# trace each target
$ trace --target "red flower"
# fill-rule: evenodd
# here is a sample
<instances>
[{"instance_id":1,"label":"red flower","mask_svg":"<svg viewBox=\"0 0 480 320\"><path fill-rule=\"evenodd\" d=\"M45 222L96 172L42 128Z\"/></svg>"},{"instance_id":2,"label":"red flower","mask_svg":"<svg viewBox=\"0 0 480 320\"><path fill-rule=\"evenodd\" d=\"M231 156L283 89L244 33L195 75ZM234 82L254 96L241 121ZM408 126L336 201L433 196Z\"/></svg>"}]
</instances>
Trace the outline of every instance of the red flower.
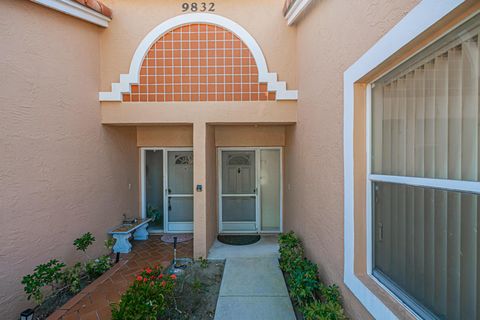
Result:
<instances>
[{"instance_id":1,"label":"red flower","mask_svg":"<svg viewBox=\"0 0 480 320\"><path fill-rule=\"evenodd\" d=\"M166 282L164 281L162 281L161 284L164 288L166 284Z\"/></svg>"},{"instance_id":2,"label":"red flower","mask_svg":"<svg viewBox=\"0 0 480 320\"><path fill-rule=\"evenodd\" d=\"M136 277L136 280L141 281L143 280L143 277L139 275Z\"/></svg>"},{"instance_id":3,"label":"red flower","mask_svg":"<svg viewBox=\"0 0 480 320\"><path fill-rule=\"evenodd\" d=\"M146 283L148 279L146 277L145 279L144 277L143 282Z\"/></svg>"},{"instance_id":4,"label":"red flower","mask_svg":"<svg viewBox=\"0 0 480 320\"><path fill-rule=\"evenodd\" d=\"M158 279L162 279L163 278L163 274L161 274L156 278Z\"/></svg>"},{"instance_id":5,"label":"red flower","mask_svg":"<svg viewBox=\"0 0 480 320\"><path fill-rule=\"evenodd\" d=\"M147 274L150 274L152 271L152 269L148 268L145 269L145 270Z\"/></svg>"},{"instance_id":6,"label":"red flower","mask_svg":"<svg viewBox=\"0 0 480 320\"><path fill-rule=\"evenodd\" d=\"M174 280L178 277L174 274L173 274L169 277Z\"/></svg>"}]
</instances>

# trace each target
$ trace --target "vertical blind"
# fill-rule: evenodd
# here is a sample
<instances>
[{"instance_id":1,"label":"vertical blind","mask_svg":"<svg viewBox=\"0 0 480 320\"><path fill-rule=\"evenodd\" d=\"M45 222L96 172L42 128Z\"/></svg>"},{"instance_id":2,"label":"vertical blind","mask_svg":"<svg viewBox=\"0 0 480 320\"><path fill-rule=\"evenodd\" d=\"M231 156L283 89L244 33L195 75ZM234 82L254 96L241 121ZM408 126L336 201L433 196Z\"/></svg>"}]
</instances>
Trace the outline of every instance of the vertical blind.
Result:
<instances>
[{"instance_id":1,"label":"vertical blind","mask_svg":"<svg viewBox=\"0 0 480 320\"><path fill-rule=\"evenodd\" d=\"M384 77L372 84L372 138L371 170L374 174L441 179L479 181L480 170L479 149L479 74L480 64L479 33L479 16L467 23ZM473 194L398 184L373 182L374 238L374 271L388 281L386 285L404 293L412 308L429 312L435 317L443 319L480 319L480 237L478 233L480 214L479 196Z\"/></svg>"},{"instance_id":2,"label":"vertical blind","mask_svg":"<svg viewBox=\"0 0 480 320\"><path fill-rule=\"evenodd\" d=\"M478 29L471 37L440 52L432 58L427 59L424 63L386 82L375 83L372 92L372 172L379 174L475 181L479 180L479 97L479 58Z\"/></svg>"},{"instance_id":3,"label":"vertical blind","mask_svg":"<svg viewBox=\"0 0 480 320\"><path fill-rule=\"evenodd\" d=\"M479 236L477 231L480 212L480 204L478 195L387 183L375 183L375 233L374 260L375 269L383 274L420 304L441 319L479 319L480 315L479 279L480 273L478 260L480 256Z\"/></svg>"}]
</instances>

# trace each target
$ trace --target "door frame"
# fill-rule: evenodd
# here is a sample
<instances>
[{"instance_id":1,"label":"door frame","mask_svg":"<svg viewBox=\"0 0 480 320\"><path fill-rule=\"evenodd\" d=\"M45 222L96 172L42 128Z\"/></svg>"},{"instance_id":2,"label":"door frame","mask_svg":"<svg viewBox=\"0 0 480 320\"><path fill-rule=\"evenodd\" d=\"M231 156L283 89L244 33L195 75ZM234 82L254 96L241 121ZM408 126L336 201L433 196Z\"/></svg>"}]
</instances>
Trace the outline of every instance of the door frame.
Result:
<instances>
[{"instance_id":1,"label":"door frame","mask_svg":"<svg viewBox=\"0 0 480 320\"><path fill-rule=\"evenodd\" d=\"M193 147L140 147L140 163L141 179L140 183L141 187L141 199L140 203L141 207L141 218L146 219L146 174L145 170L146 158L146 151L163 151L163 208L164 212L163 221L163 230L156 230L151 233L184 233L193 232L193 222L174 222L168 223L168 151L189 151L193 152ZM169 228L170 224L176 228ZM192 185L193 187L193 180Z\"/></svg>"},{"instance_id":2,"label":"door frame","mask_svg":"<svg viewBox=\"0 0 480 320\"><path fill-rule=\"evenodd\" d=\"M217 192L218 222L218 232L221 234L253 234L251 233L260 234L275 234L283 232L283 174L284 176L283 167L283 147L217 147L217 183L218 187ZM255 151L255 173L256 203L255 207L256 211L255 214L256 218L255 225L255 230L251 231L233 230L227 231L223 230L222 213L222 167L223 163L222 158L222 151ZM260 150L279 150L280 164L280 195L279 199L280 203L280 227L278 231L265 231L261 230L261 192L262 192L259 181L260 165ZM239 222L240 224L244 222Z\"/></svg>"}]
</instances>

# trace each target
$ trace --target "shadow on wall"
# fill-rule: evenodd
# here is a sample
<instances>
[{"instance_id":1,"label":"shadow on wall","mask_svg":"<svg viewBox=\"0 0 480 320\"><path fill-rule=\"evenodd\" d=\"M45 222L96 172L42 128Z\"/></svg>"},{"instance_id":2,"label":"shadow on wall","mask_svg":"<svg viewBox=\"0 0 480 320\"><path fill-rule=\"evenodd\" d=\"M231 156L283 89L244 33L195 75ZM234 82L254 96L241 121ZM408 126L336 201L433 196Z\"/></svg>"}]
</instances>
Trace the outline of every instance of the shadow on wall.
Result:
<instances>
[{"instance_id":1,"label":"shadow on wall","mask_svg":"<svg viewBox=\"0 0 480 320\"><path fill-rule=\"evenodd\" d=\"M37 142L37 146L27 146L32 143L27 139L22 140L26 147L12 150L17 153L21 149L29 155L18 155L19 161L0 165L7 173L1 177L7 187L0 198L3 225L4 229L0 236L0 257L0 319L14 319L24 308L33 306L27 301L20 282L23 275L31 273L35 266L54 258L64 261L68 264L85 258L71 250L73 240L86 232L90 232L98 239L90 251L92 256L98 256L104 253L102 246L107 236L107 230L120 222L124 213L130 216L138 214L138 154L136 146L136 127L110 127L102 126L99 121L95 124L87 124L82 131L64 133L69 138L47 139ZM75 142L71 143L73 133ZM8 172L16 172L12 176Z\"/></svg>"}]
</instances>

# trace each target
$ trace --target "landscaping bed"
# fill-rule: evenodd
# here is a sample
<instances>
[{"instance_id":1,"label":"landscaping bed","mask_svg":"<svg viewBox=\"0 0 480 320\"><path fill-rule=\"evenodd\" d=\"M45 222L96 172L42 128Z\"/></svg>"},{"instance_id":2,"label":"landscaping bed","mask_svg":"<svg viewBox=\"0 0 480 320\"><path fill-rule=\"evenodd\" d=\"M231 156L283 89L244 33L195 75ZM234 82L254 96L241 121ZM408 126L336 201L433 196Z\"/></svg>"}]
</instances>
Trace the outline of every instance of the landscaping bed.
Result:
<instances>
[{"instance_id":1,"label":"landscaping bed","mask_svg":"<svg viewBox=\"0 0 480 320\"><path fill-rule=\"evenodd\" d=\"M77 251L83 252L86 258L86 262L78 262L73 265L68 266L63 262L56 259L51 259L47 262L39 265L34 268L33 273L24 276L21 281L28 299L34 300L37 305L34 309L34 314L33 319L40 320L47 319L50 314L66 303L108 270L113 266L113 256L111 251L114 241L111 239L105 241L105 247L110 253L106 254L94 259L89 256L86 252L89 247L94 243L95 238L89 231L75 240L73 244Z\"/></svg>"},{"instance_id":2,"label":"landscaping bed","mask_svg":"<svg viewBox=\"0 0 480 320\"><path fill-rule=\"evenodd\" d=\"M35 309L34 320L42 320L46 319L58 309L62 307L65 304L79 293L74 293L69 290L64 289L47 298L39 305ZM95 281L96 279L85 278L81 279L79 288L80 292L85 288Z\"/></svg>"},{"instance_id":3,"label":"landscaping bed","mask_svg":"<svg viewBox=\"0 0 480 320\"><path fill-rule=\"evenodd\" d=\"M297 319L314 320L344 320L348 319L344 313L338 286L334 284L330 285L323 284L318 275L318 266L314 263L306 258L304 254L304 250L300 239L293 232L289 232L279 237L280 267L284 275L285 280L294 308Z\"/></svg>"},{"instance_id":4,"label":"landscaping bed","mask_svg":"<svg viewBox=\"0 0 480 320\"><path fill-rule=\"evenodd\" d=\"M286 273L282 270L283 277L287 287L294 311L296 319L297 320L303 320L305 319L301 310L297 303L294 300L291 296L290 291L291 293L291 289L288 284L290 280L290 279L287 273Z\"/></svg>"},{"instance_id":5,"label":"landscaping bed","mask_svg":"<svg viewBox=\"0 0 480 320\"><path fill-rule=\"evenodd\" d=\"M220 286L224 268L224 261L212 261L204 262L203 260L195 262L185 270L183 274L179 275L177 280L177 284L174 291L175 301L174 308L170 309L167 314L167 318L177 320L190 319L194 320L213 319L219 294Z\"/></svg>"},{"instance_id":6,"label":"landscaping bed","mask_svg":"<svg viewBox=\"0 0 480 320\"><path fill-rule=\"evenodd\" d=\"M174 273L171 267L165 270L158 266L147 266L141 273L136 276L134 281L122 296L117 304L112 305L112 320L151 319L185 320L190 319L213 319L224 269L224 261L200 259L186 264L187 267L179 272Z\"/></svg>"}]
</instances>

